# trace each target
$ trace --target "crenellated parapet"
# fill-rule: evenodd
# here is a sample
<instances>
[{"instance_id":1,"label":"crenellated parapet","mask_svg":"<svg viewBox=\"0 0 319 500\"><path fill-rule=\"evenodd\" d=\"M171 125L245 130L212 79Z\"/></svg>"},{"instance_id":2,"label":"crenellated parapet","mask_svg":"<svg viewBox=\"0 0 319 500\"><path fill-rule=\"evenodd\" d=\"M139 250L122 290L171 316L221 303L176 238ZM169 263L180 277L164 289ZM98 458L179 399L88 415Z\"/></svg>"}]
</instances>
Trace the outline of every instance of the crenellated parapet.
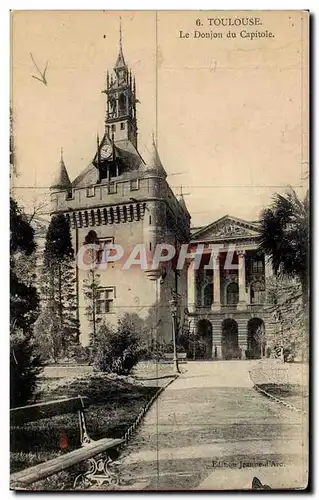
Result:
<instances>
[{"instance_id":1,"label":"crenellated parapet","mask_svg":"<svg viewBox=\"0 0 319 500\"><path fill-rule=\"evenodd\" d=\"M109 207L77 210L73 210L65 213L66 218L70 223L70 227L73 228L91 227L112 225L137 221L135 222L143 221L146 209L146 203L129 203L115 206L113 205Z\"/></svg>"}]
</instances>

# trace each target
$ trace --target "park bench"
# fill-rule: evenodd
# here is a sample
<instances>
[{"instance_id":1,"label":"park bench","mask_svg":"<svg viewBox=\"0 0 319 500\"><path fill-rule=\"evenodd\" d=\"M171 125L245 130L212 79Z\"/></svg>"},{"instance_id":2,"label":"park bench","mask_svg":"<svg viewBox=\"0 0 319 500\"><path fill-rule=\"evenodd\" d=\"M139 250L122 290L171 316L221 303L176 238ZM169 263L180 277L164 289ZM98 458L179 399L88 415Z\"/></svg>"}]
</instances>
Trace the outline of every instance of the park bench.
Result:
<instances>
[{"instance_id":1,"label":"park bench","mask_svg":"<svg viewBox=\"0 0 319 500\"><path fill-rule=\"evenodd\" d=\"M180 353L177 353L177 357L178 361L185 362L186 362L187 356L188 355L184 352ZM165 360L169 361L173 361L174 357L174 354L172 353L164 353L163 355Z\"/></svg>"},{"instance_id":2,"label":"park bench","mask_svg":"<svg viewBox=\"0 0 319 500\"><path fill-rule=\"evenodd\" d=\"M10 425L15 426L22 425L26 423L69 413L78 413L80 433L80 446L79 448L47 461L15 473L10 475L10 481L12 489L26 489L25 487L35 482L49 477L81 462L89 460L89 470L77 476L73 484L74 489L82 481L84 485L90 486L96 484L99 486L103 484L115 485L119 483L119 479L116 470L117 462L113 462L110 457L95 459L96 456L110 450L115 450L123 443L122 439L103 438L95 441L89 437L86 426L85 414L84 410L89 404L89 398L79 396L71 398L35 404L27 406L15 408L10 410Z\"/></svg>"}]
</instances>

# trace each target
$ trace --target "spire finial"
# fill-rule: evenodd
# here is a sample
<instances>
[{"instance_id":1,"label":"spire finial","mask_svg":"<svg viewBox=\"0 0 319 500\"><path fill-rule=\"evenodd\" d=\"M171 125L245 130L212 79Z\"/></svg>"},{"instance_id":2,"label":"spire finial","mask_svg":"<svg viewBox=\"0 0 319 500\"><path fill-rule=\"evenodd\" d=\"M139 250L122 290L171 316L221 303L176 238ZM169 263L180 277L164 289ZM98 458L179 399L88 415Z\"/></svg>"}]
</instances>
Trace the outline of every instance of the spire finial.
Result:
<instances>
[{"instance_id":1,"label":"spire finial","mask_svg":"<svg viewBox=\"0 0 319 500\"><path fill-rule=\"evenodd\" d=\"M61 146L61 162L63 162L64 161L63 156L63 146Z\"/></svg>"},{"instance_id":2,"label":"spire finial","mask_svg":"<svg viewBox=\"0 0 319 500\"><path fill-rule=\"evenodd\" d=\"M119 35L119 39L120 49L122 49L122 19L120 15L120 20Z\"/></svg>"}]
</instances>

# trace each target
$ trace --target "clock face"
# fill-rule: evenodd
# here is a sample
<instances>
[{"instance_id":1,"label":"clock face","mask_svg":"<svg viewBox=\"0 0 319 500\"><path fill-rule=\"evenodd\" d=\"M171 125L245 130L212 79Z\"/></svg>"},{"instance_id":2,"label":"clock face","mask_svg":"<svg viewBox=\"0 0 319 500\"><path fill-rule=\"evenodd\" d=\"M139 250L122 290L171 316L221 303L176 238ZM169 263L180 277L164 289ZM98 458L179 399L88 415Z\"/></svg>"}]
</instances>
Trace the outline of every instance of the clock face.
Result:
<instances>
[{"instance_id":1,"label":"clock face","mask_svg":"<svg viewBox=\"0 0 319 500\"><path fill-rule=\"evenodd\" d=\"M109 160L112 155L112 146L108 144L102 147L101 155L102 159Z\"/></svg>"},{"instance_id":2,"label":"clock face","mask_svg":"<svg viewBox=\"0 0 319 500\"><path fill-rule=\"evenodd\" d=\"M112 152L112 148L111 145L106 145L105 150L106 155L110 156Z\"/></svg>"}]
</instances>

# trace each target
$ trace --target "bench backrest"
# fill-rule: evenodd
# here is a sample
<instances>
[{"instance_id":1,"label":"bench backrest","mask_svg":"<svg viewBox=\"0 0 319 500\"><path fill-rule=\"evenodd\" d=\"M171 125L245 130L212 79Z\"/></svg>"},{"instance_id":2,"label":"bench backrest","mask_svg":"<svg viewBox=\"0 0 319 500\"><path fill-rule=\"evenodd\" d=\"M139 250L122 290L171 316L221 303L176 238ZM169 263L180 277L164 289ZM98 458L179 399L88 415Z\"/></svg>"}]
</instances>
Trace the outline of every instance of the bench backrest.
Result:
<instances>
[{"instance_id":1,"label":"bench backrest","mask_svg":"<svg viewBox=\"0 0 319 500\"><path fill-rule=\"evenodd\" d=\"M63 414L72 413L83 410L89 403L89 398L78 396L79 397L69 398L53 401L41 403L15 408L10 410L10 425L12 426L26 423L27 422L35 421L54 416Z\"/></svg>"}]
</instances>

